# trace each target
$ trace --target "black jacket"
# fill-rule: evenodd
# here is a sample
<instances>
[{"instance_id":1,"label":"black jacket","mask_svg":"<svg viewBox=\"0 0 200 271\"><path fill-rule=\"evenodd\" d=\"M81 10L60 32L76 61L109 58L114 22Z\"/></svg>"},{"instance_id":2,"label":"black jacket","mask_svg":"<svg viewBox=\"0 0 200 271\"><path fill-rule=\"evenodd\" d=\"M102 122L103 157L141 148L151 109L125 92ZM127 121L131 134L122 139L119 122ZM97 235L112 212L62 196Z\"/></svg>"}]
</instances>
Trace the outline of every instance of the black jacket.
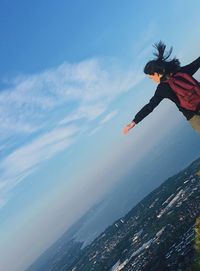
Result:
<instances>
[{"instance_id":1,"label":"black jacket","mask_svg":"<svg viewBox=\"0 0 200 271\"><path fill-rule=\"evenodd\" d=\"M162 82L162 79L161 81L158 85L154 95L150 100L148 104L147 104L136 114L134 119L132 120L136 123L138 123L142 120L156 108L161 101L165 98L167 98L174 102L178 108L183 114L186 118L188 120L197 114L200 115L200 113L188 110L185 109L181 107L178 98L175 93L170 87L167 83ZM188 65L181 67L179 71L182 72L189 73L187 74L193 75L200 67L200 57Z\"/></svg>"}]
</instances>

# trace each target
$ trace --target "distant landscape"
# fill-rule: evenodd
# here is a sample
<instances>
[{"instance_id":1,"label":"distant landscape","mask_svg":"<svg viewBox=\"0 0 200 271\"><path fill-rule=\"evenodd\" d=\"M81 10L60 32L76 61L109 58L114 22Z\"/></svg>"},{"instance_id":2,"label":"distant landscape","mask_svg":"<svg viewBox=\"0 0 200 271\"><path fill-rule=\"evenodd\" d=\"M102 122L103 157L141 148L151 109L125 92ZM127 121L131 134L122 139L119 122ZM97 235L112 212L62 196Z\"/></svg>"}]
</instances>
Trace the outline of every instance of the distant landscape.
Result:
<instances>
[{"instance_id":1,"label":"distant landscape","mask_svg":"<svg viewBox=\"0 0 200 271\"><path fill-rule=\"evenodd\" d=\"M177 174L169 178L137 204L133 209L124 216L117 220L86 247L82 242L76 240L76 233L84 224L88 217L92 215L99 206L92 209L81 219L75 224L51 247L34 263L26 271L114 271L128 271L132 270L137 271L174 270L189 270L195 259L195 251L194 247L195 235L194 229L196 220L200 215L200 158L199 158Z\"/></svg>"}]
</instances>

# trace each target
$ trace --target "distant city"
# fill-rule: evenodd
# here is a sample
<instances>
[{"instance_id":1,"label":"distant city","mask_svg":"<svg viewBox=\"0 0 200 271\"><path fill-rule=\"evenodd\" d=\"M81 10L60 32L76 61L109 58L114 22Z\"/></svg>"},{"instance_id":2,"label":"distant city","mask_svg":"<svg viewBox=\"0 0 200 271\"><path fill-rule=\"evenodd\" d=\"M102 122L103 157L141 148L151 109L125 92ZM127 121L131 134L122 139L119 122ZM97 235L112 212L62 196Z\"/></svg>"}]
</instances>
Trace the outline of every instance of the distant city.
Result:
<instances>
[{"instance_id":1,"label":"distant city","mask_svg":"<svg viewBox=\"0 0 200 271\"><path fill-rule=\"evenodd\" d=\"M116 221L103 232L94 240L88 246L84 247L82 242L76 240L76 233L87 218L85 216L68 231L31 266L26 271L121 271L119 270L128 271L165 271L189 270L194 260L195 256L194 242L195 236L194 228L196 219L200 216L200 157L186 168L177 174L169 178L137 204L130 212Z\"/></svg>"}]
</instances>

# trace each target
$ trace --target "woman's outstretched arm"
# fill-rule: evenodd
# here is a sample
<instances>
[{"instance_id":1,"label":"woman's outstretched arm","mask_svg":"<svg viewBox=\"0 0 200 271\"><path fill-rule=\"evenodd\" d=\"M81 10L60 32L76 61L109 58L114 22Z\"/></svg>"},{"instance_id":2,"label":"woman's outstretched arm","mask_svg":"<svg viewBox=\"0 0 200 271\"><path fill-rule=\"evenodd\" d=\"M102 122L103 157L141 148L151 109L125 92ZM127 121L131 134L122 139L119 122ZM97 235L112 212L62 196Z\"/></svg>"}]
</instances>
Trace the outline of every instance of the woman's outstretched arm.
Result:
<instances>
[{"instance_id":1,"label":"woman's outstretched arm","mask_svg":"<svg viewBox=\"0 0 200 271\"><path fill-rule=\"evenodd\" d=\"M149 103L144 106L135 116L133 120L136 124L140 122L142 120L153 111L164 98L165 97L163 97L158 94L158 91L159 85L154 95L150 100Z\"/></svg>"},{"instance_id":2,"label":"woman's outstretched arm","mask_svg":"<svg viewBox=\"0 0 200 271\"><path fill-rule=\"evenodd\" d=\"M158 94L160 89L160 87L159 85L154 95L150 100L148 104L147 104L136 114L134 120L133 118L132 122L125 126L123 130L124 132L124 134L126 134L138 123L153 111L157 106L157 105L165 98Z\"/></svg>"}]
</instances>

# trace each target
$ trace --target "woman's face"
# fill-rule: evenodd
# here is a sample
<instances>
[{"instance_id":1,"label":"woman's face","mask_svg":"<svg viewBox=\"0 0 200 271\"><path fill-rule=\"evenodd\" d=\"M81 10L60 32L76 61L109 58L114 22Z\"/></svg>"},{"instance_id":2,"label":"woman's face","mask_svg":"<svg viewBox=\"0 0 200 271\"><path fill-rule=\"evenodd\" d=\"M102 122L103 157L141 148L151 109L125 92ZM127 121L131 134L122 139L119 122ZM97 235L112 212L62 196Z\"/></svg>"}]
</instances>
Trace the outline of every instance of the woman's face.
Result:
<instances>
[{"instance_id":1,"label":"woman's face","mask_svg":"<svg viewBox=\"0 0 200 271\"><path fill-rule=\"evenodd\" d=\"M152 80L157 83L160 83L160 78L163 76L161 74L155 73L152 75L148 75L148 77Z\"/></svg>"}]
</instances>

